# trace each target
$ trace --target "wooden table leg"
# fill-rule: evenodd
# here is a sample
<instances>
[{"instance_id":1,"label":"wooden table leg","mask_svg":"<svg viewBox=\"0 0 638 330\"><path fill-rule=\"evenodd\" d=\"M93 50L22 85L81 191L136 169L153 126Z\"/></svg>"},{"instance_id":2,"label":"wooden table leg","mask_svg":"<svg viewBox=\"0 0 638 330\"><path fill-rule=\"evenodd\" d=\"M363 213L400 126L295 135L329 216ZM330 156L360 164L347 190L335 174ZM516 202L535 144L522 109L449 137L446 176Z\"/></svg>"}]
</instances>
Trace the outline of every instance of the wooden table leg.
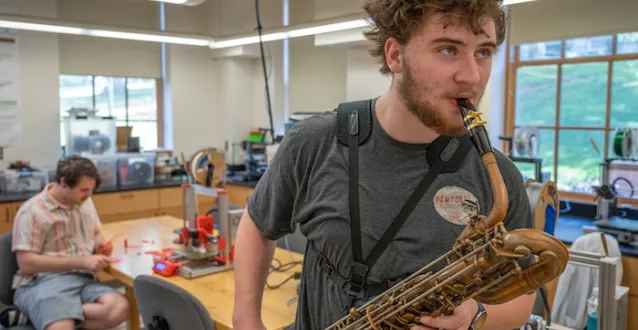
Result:
<instances>
[{"instance_id":1,"label":"wooden table leg","mask_svg":"<svg viewBox=\"0 0 638 330\"><path fill-rule=\"evenodd\" d=\"M140 330L140 316L138 307L134 293L133 288L127 285L125 295L129 303L130 307L129 325L128 328L130 330Z\"/></svg>"}]
</instances>

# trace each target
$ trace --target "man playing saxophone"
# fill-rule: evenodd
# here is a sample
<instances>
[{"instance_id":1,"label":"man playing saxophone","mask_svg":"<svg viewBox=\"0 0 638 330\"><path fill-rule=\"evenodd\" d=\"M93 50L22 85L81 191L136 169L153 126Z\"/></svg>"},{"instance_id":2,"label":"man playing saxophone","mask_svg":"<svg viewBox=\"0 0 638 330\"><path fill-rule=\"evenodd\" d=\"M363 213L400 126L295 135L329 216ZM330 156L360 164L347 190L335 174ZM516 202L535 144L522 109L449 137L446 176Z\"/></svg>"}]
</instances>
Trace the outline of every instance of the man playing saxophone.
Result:
<instances>
[{"instance_id":1,"label":"man playing saxophone","mask_svg":"<svg viewBox=\"0 0 638 330\"><path fill-rule=\"evenodd\" d=\"M327 112L297 123L286 135L268 169L251 195L239 227L235 249L235 296L234 328L240 330L264 329L260 313L265 282L273 256L276 240L292 232L296 224L308 239L303 268L295 330L324 329L343 317L354 306L360 306L377 294L450 250L472 215L491 210L493 201L487 174L478 153L471 149L454 171L441 173L436 176L371 267L354 267L355 261L368 256L382 237L424 176L434 168L428 157L428 148L441 136L461 136L467 133L456 99L464 98L478 105L491 73L493 56L504 40L505 22L501 0L365 0L364 9L375 25L366 35L373 45L371 53L380 63L380 71L391 77L392 83L388 91L371 102L371 131L368 138L358 147L358 168L352 169L352 152L338 141L336 111ZM438 329L455 330L476 329L478 317L487 315L483 330L510 330L522 326L529 318L535 295L531 292L499 305L483 305L471 299L459 305L450 316L421 317L415 329ZM496 160L506 186L508 207L503 222L508 230L533 227L529 205L521 174L508 158L495 150ZM357 175L358 226L351 227L353 195L348 194L353 170ZM361 274L357 284L354 274Z\"/></svg>"}]
</instances>

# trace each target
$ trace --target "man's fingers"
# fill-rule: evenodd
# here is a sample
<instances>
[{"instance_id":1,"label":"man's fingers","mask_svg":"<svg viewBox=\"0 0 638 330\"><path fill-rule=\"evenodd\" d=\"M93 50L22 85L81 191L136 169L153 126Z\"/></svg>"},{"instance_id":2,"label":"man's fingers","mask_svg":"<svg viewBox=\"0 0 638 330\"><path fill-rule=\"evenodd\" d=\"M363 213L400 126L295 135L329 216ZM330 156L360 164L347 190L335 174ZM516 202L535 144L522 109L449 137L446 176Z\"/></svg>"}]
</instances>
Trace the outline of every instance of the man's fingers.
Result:
<instances>
[{"instance_id":1,"label":"man's fingers","mask_svg":"<svg viewBox=\"0 0 638 330\"><path fill-rule=\"evenodd\" d=\"M443 315L435 318L427 316L420 318L421 323L433 329L457 329L463 325L463 320L457 315Z\"/></svg>"}]
</instances>

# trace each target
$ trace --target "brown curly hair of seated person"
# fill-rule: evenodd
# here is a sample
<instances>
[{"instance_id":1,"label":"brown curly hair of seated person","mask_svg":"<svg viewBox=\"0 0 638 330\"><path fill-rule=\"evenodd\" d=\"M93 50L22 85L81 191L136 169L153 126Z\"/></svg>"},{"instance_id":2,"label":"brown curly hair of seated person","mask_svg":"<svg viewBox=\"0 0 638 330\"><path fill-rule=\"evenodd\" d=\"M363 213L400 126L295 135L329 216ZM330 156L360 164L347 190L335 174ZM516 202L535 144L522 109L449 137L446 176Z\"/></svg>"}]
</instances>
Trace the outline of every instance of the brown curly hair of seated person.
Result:
<instances>
[{"instance_id":1,"label":"brown curly hair of seated person","mask_svg":"<svg viewBox=\"0 0 638 330\"><path fill-rule=\"evenodd\" d=\"M414 33L418 31L426 21L436 15L440 15L444 26L461 23L467 24L476 35L482 32L481 26L484 18L493 18L496 28L496 37L498 46L502 43L505 37L505 15L502 5L503 0L365 0L363 8L374 24L369 31L364 32L365 37L372 42L371 55L376 58L382 66L379 71L384 74L389 74L390 70L387 65L384 47L387 40L393 36L401 45L405 45Z\"/></svg>"}]
</instances>

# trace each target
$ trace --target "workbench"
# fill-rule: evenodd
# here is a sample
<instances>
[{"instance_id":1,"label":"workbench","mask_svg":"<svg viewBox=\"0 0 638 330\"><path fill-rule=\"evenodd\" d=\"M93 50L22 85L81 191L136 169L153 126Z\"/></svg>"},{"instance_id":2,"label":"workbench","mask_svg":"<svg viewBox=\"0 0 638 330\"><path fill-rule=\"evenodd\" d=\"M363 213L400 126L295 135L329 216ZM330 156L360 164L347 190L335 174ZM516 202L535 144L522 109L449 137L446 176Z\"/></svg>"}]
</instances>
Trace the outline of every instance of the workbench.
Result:
<instances>
[{"instance_id":1,"label":"workbench","mask_svg":"<svg viewBox=\"0 0 638 330\"><path fill-rule=\"evenodd\" d=\"M133 291L133 280L140 275L151 275L165 279L190 293L204 305L210 315L218 330L232 330L232 319L235 295L234 270L232 269L192 279L187 279L180 276L164 277L153 272L153 256L146 252L174 246L173 241L176 236L172 231L182 225L182 219L170 216L159 216L146 218L108 223L101 228L106 238L114 238L112 258L120 261L111 265L105 272L126 286L126 296L132 307L130 313L129 330L138 330L142 327L139 322L140 317L137 303ZM294 322L297 309L297 292L298 280L291 280L276 289L265 289L263 298L262 319L267 329L282 329ZM300 263L282 272L272 272L268 278L268 283L281 283L296 272L301 271L301 263L303 255L277 248L274 257L284 264L295 260ZM124 238L128 240L129 246L136 243L137 247L125 249L123 243Z\"/></svg>"}]
</instances>

